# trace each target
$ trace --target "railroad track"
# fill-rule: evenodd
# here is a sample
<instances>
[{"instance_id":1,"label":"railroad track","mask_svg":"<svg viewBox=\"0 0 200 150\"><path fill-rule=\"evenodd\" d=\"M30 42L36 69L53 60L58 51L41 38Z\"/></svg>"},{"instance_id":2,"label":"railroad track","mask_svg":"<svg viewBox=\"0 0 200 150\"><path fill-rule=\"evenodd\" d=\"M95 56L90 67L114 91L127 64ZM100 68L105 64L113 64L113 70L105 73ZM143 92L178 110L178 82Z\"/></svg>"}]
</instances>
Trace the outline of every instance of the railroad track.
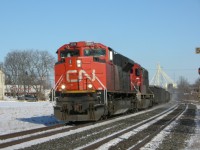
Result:
<instances>
[{"instance_id":1,"label":"railroad track","mask_svg":"<svg viewBox=\"0 0 200 150\"><path fill-rule=\"evenodd\" d=\"M38 139L48 137L61 133L67 132L71 130L75 130L81 128L86 127L90 125L94 124L94 122L87 122L83 123L77 123L72 125L74 126L66 126L63 124L59 124L47 127L38 128L29 130L25 130L25 131L18 132L2 135L0 135L0 149L23 143ZM98 122L102 122L106 120L102 120ZM109 118L108 120L110 120Z\"/></svg>"},{"instance_id":2,"label":"railroad track","mask_svg":"<svg viewBox=\"0 0 200 150\"><path fill-rule=\"evenodd\" d=\"M74 126L65 126L64 124L60 124L52 126L39 128L18 132L2 135L0 135L0 149L3 148L9 147L15 145L30 141L38 139L47 137L61 133L67 132L71 130L75 130L81 128L86 127L90 125L94 124L94 122L88 122L84 123L77 123L72 125ZM103 122L106 120L102 120L98 122ZM110 119L107 120L111 120L111 117Z\"/></svg>"},{"instance_id":3,"label":"railroad track","mask_svg":"<svg viewBox=\"0 0 200 150\"><path fill-rule=\"evenodd\" d=\"M75 129L83 127L88 125L90 124L84 124L77 126L65 126L62 124L58 124L53 126L45 127L29 130L13 133L10 134L0 135L0 149L3 148L9 147L15 145L30 141L37 139L38 139L51 136L57 134L69 131L70 130L75 130Z\"/></svg>"},{"instance_id":4,"label":"railroad track","mask_svg":"<svg viewBox=\"0 0 200 150\"><path fill-rule=\"evenodd\" d=\"M106 143L110 140L118 137L143 125L144 124L152 121L159 117L163 116L164 114L169 113L179 106L174 106L164 111L164 108L159 108L152 110L148 110L148 111L121 117L113 118L109 120L105 120L95 123L88 123L75 126L67 126L59 125L54 127L50 127L20 132L22 133L15 133L13 134L0 136L0 148L17 149L22 147L23 143L30 143L27 145L31 146L31 149L53 149L58 148L57 145L61 146L60 149L93 149L97 148ZM33 142L41 138L42 143ZM46 139L50 136L49 140ZM34 143L38 143L35 146ZM28 147L24 149L29 149ZM60 139L62 136L62 140ZM88 146L83 146L86 145Z\"/></svg>"},{"instance_id":5,"label":"railroad track","mask_svg":"<svg viewBox=\"0 0 200 150\"><path fill-rule=\"evenodd\" d=\"M48 132L57 128L63 127L63 125L61 124L59 124L57 125L46 127L39 128L35 129L27 130L19 132L12 133L3 135L0 135L0 148L4 148L14 145L29 141L30 141L37 138L42 137L48 136L46 135L51 132ZM40 134L41 133L43 134Z\"/></svg>"},{"instance_id":6,"label":"railroad track","mask_svg":"<svg viewBox=\"0 0 200 150\"><path fill-rule=\"evenodd\" d=\"M5 140L11 138L19 137L20 136L24 136L30 134L36 133L49 130L61 127L64 125L62 124L57 124L59 125L55 125L47 127L43 127L29 130L27 130L19 132L12 133L3 135L0 135L0 140Z\"/></svg>"},{"instance_id":7,"label":"railroad track","mask_svg":"<svg viewBox=\"0 0 200 150\"><path fill-rule=\"evenodd\" d=\"M118 149L124 149L137 150L144 146L145 145L162 130L167 126L179 116L186 110L186 105L180 105L177 109L171 110L171 109L156 116L144 121L125 129L111 135L105 138L99 139L99 141L98 142L94 142L86 146L78 147L77 149L89 150L94 149L108 149L105 144L113 140L113 146L109 147L109 149L113 150ZM133 135L131 136L127 138L128 135ZM115 143L120 142L117 144ZM139 132L136 131L140 130L139 131Z\"/></svg>"},{"instance_id":8,"label":"railroad track","mask_svg":"<svg viewBox=\"0 0 200 150\"><path fill-rule=\"evenodd\" d=\"M155 124L157 129L152 132L149 132L148 136L147 134L146 136L142 141L137 143L138 144L131 146L133 147L128 148L131 150L137 150L144 146L149 142L159 133L166 127L174 121L180 116L184 113L187 108L186 104L185 106L184 104L183 108L179 109L181 110L176 110L164 118L147 128L154 128L151 126L155 126Z\"/></svg>"}]
</instances>

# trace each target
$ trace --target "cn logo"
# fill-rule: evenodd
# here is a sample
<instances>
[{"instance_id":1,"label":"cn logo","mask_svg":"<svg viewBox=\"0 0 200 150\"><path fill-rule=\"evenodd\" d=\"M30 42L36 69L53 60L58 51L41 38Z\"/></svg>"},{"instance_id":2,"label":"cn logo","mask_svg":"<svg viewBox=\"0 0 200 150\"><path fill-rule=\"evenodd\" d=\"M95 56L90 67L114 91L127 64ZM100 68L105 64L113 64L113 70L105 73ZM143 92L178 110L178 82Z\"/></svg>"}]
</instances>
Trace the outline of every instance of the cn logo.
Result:
<instances>
[{"instance_id":1,"label":"cn logo","mask_svg":"<svg viewBox=\"0 0 200 150\"><path fill-rule=\"evenodd\" d=\"M82 80L84 75L85 76L90 80L93 81L95 81L95 70L92 70L92 77L91 77L87 74L85 70L79 70L79 73L78 70L68 70L66 74L66 78L68 82L78 82L78 80ZM78 73L78 79L70 79L70 74L76 74L74 73Z\"/></svg>"}]
</instances>

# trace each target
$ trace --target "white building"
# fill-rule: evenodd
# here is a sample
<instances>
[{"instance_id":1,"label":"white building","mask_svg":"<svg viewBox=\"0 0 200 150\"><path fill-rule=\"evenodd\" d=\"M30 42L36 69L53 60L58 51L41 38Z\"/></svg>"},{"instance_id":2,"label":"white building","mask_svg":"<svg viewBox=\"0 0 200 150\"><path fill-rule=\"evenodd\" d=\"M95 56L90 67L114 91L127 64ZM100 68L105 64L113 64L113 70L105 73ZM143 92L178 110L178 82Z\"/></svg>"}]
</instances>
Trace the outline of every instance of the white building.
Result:
<instances>
[{"instance_id":1,"label":"white building","mask_svg":"<svg viewBox=\"0 0 200 150\"><path fill-rule=\"evenodd\" d=\"M24 94L35 94L37 93L36 89L38 89L39 91L40 87L39 85L38 85L33 87L36 87L34 88L32 87L34 86L30 86L26 85L24 88L24 85L6 85L5 84L4 89L5 94L11 96L13 94L21 95ZM41 87L42 92L43 91L43 87Z\"/></svg>"},{"instance_id":2,"label":"white building","mask_svg":"<svg viewBox=\"0 0 200 150\"><path fill-rule=\"evenodd\" d=\"M0 100L3 100L4 99L4 95L5 81L5 77L4 73L0 70Z\"/></svg>"}]
</instances>

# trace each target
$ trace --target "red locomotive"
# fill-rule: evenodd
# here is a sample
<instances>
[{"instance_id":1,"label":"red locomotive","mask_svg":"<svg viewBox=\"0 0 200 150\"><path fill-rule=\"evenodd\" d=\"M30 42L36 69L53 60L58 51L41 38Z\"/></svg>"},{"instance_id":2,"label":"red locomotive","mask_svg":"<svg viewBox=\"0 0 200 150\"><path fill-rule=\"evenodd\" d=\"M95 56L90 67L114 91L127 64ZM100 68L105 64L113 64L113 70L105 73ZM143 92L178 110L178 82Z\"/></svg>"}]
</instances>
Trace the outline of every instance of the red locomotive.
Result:
<instances>
[{"instance_id":1,"label":"red locomotive","mask_svg":"<svg viewBox=\"0 0 200 150\"><path fill-rule=\"evenodd\" d=\"M99 43L89 42L72 42L61 47L57 50L58 60L55 66L55 92L56 104L54 107L54 114L58 119L66 121L95 121L109 116L147 108L152 106L157 101L152 91L149 87L148 71L132 60L118 53L111 48ZM169 100L169 96L163 100L164 102Z\"/></svg>"}]
</instances>

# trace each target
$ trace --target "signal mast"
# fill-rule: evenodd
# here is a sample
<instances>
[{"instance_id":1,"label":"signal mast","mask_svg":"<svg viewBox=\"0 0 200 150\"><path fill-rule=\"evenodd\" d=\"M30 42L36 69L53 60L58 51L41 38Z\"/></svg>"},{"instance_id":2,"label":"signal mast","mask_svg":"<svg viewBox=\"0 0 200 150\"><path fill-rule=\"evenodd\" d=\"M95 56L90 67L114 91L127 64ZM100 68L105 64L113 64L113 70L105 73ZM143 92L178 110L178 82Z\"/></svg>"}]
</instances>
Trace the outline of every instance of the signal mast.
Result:
<instances>
[{"instance_id":1,"label":"signal mast","mask_svg":"<svg viewBox=\"0 0 200 150\"><path fill-rule=\"evenodd\" d=\"M196 54L200 54L200 47L199 47L197 48L196 49ZM198 92L199 90L198 97L200 101L200 86L199 84L199 88ZM198 68L198 73L200 76L200 68ZM199 78L199 80L200 80L200 79Z\"/></svg>"}]
</instances>

